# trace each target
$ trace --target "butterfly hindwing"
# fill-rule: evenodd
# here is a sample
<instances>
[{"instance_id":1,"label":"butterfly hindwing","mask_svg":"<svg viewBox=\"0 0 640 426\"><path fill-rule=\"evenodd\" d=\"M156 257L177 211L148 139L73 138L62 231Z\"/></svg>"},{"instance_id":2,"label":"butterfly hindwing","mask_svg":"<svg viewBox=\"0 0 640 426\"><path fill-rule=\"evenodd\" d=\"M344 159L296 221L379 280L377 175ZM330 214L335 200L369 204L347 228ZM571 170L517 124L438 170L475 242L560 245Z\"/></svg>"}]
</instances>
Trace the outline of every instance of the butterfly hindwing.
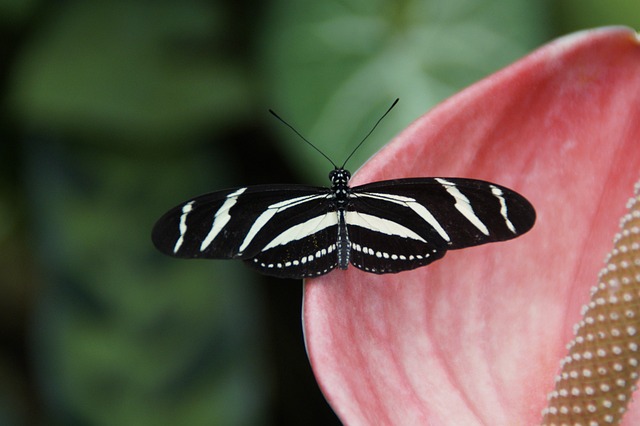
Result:
<instances>
[{"instance_id":1,"label":"butterfly hindwing","mask_svg":"<svg viewBox=\"0 0 640 426\"><path fill-rule=\"evenodd\" d=\"M256 248L260 250L245 262L262 273L279 277L294 278L312 277L324 274L335 268L337 264L336 239L338 232L338 216L334 204L330 198L328 188L323 193L311 195L309 199L300 200L295 198L291 201L276 203L280 205L286 205L286 211L279 207L279 213L274 215L268 225L265 223L256 240ZM260 217L255 224L261 223ZM266 215L271 216L268 209Z\"/></svg>"},{"instance_id":2,"label":"butterfly hindwing","mask_svg":"<svg viewBox=\"0 0 640 426\"><path fill-rule=\"evenodd\" d=\"M331 225L311 233L307 231L298 233L294 239L283 245L266 248L254 257L245 261L247 265L265 274L285 278L301 278L318 276L328 272L337 266L336 238L337 232L337 225L329 218L337 216L335 212L325 213L323 221L330 221Z\"/></svg>"},{"instance_id":3,"label":"butterfly hindwing","mask_svg":"<svg viewBox=\"0 0 640 426\"><path fill-rule=\"evenodd\" d=\"M377 192L356 192L353 197L346 218L351 248L351 264L368 272L379 273L397 272L425 265L443 256L447 248L443 239L439 237L432 226L427 224L411 207L419 210L419 206L412 205L405 197Z\"/></svg>"}]
</instances>

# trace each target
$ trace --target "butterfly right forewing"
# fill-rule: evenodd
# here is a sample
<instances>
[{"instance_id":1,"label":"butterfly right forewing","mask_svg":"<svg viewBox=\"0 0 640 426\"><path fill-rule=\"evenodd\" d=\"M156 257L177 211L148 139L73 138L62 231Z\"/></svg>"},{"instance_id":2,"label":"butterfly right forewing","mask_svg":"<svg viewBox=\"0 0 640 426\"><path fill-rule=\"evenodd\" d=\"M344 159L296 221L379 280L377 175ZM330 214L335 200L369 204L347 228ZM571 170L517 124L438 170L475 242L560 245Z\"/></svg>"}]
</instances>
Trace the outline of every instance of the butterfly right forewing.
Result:
<instances>
[{"instance_id":1,"label":"butterfly right forewing","mask_svg":"<svg viewBox=\"0 0 640 426\"><path fill-rule=\"evenodd\" d=\"M375 273L398 272L426 265L444 256L447 250L457 249L514 238L528 231L535 222L535 210L525 198L510 189L485 181L460 178L412 178L377 182L352 188L352 199L347 219L352 250L351 263L358 268Z\"/></svg>"}]
</instances>

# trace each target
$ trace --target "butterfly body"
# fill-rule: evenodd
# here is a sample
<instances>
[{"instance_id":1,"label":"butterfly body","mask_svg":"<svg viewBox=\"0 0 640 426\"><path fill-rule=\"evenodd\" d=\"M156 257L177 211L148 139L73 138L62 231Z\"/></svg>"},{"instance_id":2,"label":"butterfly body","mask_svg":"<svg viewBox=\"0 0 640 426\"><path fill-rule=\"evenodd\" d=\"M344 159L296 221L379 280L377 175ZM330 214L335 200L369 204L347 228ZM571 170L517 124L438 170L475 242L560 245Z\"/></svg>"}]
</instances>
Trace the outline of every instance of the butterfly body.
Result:
<instances>
[{"instance_id":1,"label":"butterfly body","mask_svg":"<svg viewBox=\"0 0 640 426\"><path fill-rule=\"evenodd\" d=\"M175 257L194 258L240 259L262 273L279 277L302 278L322 275L336 268L346 269L350 264L365 271L379 274L400 272L426 265L442 257L449 250L514 238L528 231L535 223L535 211L526 199L510 189L485 181L457 178L413 178L376 182L354 187L349 186L350 172L338 166L329 175L331 188L300 185L261 185L229 189L197 197L170 210L155 225L152 236L155 246L164 253Z\"/></svg>"}]
</instances>

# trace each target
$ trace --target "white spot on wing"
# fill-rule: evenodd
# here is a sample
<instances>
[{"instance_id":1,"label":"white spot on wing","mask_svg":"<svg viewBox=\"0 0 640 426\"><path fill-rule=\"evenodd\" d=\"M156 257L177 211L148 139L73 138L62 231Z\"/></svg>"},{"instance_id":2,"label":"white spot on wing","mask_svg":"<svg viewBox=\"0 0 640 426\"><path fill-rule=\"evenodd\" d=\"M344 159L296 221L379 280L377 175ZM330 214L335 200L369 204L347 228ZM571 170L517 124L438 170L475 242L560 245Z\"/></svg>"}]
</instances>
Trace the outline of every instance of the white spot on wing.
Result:
<instances>
[{"instance_id":1,"label":"white spot on wing","mask_svg":"<svg viewBox=\"0 0 640 426\"><path fill-rule=\"evenodd\" d=\"M516 234L517 232L514 226L508 217L508 212L505 198L503 197L503 193L501 189L492 185L490 185L492 193L499 200L501 208L500 213L504 219L506 224L508 228L512 233Z\"/></svg>"},{"instance_id":2,"label":"white spot on wing","mask_svg":"<svg viewBox=\"0 0 640 426\"><path fill-rule=\"evenodd\" d=\"M236 191L227 195L225 201L215 214L210 231L202 242L200 248L201 252L208 248L209 246L220 232L226 225L230 221L231 217L229 214L229 210L236 204L238 197L248 188L244 187L239 189Z\"/></svg>"},{"instance_id":3,"label":"white spot on wing","mask_svg":"<svg viewBox=\"0 0 640 426\"><path fill-rule=\"evenodd\" d=\"M186 223L186 219L188 215L193 209L193 205L195 201L190 201L184 205L182 209L182 213L180 217L179 228L180 235L174 247L173 252L177 253L181 246L183 242L185 233L186 233L187 229Z\"/></svg>"},{"instance_id":4,"label":"white spot on wing","mask_svg":"<svg viewBox=\"0 0 640 426\"><path fill-rule=\"evenodd\" d=\"M441 178L435 178L435 180L442 184L443 188L452 196L456 199L455 207L468 221L485 235L489 235L489 232L486 226L475 213L468 198L458 190L458 189L453 183Z\"/></svg>"}]
</instances>

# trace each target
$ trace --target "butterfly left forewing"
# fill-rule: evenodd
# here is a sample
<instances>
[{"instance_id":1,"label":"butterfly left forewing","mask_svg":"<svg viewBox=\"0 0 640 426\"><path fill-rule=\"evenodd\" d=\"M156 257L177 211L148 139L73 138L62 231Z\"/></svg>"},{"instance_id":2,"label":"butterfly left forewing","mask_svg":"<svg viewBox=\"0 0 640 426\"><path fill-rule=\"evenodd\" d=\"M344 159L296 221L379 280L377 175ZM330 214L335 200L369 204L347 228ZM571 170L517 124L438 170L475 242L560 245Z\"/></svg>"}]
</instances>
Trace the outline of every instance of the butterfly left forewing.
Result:
<instances>
[{"instance_id":1,"label":"butterfly left forewing","mask_svg":"<svg viewBox=\"0 0 640 426\"><path fill-rule=\"evenodd\" d=\"M261 252L271 241L289 228L314 216L327 209L327 189L300 185L259 185L220 191L200 196L176 206L159 219L152 232L152 241L161 252L175 257L192 258L249 259Z\"/></svg>"}]
</instances>

